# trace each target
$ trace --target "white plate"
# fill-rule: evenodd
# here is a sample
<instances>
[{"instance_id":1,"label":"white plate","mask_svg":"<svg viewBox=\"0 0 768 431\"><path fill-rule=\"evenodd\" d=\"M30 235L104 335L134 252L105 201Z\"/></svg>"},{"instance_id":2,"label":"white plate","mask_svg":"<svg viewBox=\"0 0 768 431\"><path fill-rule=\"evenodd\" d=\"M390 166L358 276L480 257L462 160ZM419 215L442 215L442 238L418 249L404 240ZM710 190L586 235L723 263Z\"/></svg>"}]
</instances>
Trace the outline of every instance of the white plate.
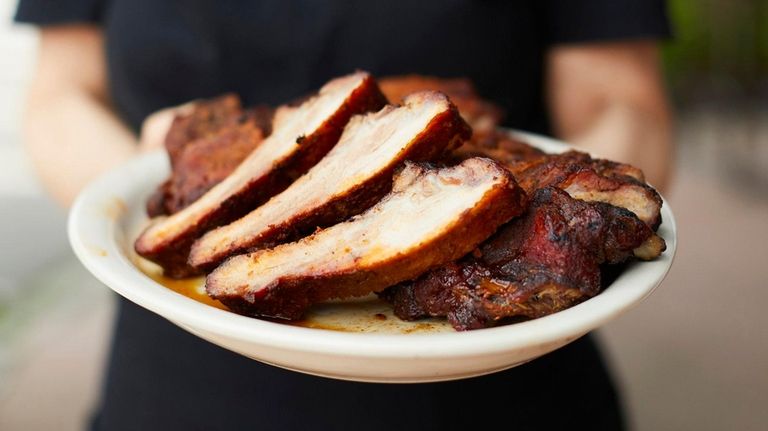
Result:
<instances>
[{"instance_id":1,"label":"white plate","mask_svg":"<svg viewBox=\"0 0 768 431\"><path fill-rule=\"evenodd\" d=\"M146 222L144 211L146 198L168 174L167 158L159 151L135 159L112 171L90 184L79 196L71 210L68 229L70 241L77 256L93 275L117 293L206 340L259 361L306 373L348 380L379 382L423 382L457 379L490 373L519 365L561 347L613 319L644 299L661 283L672 263L676 247L676 229L673 214L666 201L662 209L663 222L658 232L667 242L667 251L654 261L633 263L601 294L569 309L541 318L511 325L459 333L450 331L444 321L436 319L423 323L402 322L373 299L354 305L347 303L326 305L313 310L310 320L319 326L346 330L351 332L288 325L241 316L197 301L167 288L146 274L153 270L137 261L131 248L137 232ZM565 144L545 137L515 132L514 136L549 152L561 152L568 148Z\"/></svg>"}]
</instances>

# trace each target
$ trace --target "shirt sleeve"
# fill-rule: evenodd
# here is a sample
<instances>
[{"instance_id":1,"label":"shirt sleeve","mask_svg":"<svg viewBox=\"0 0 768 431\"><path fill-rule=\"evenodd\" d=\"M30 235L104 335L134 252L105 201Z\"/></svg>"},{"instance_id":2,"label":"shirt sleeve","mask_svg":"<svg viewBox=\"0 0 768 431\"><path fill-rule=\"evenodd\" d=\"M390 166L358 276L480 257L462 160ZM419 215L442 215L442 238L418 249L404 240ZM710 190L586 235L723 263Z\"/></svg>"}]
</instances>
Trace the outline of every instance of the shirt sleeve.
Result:
<instances>
[{"instance_id":1,"label":"shirt sleeve","mask_svg":"<svg viewBox=\"0 0 768 431\"><path fill-rule=\"evenodd\" d=\"M41 25L72 24L76 23L91 23L96 24L101 22L105 6L106 0L19 0L14 18L14 22Z\"/></svg>"},{"instance_id":2,"label":"shirt sleeve","mask_svg":"<svg viewBox=\"0 0 768 431\"><path fill-rule=\"evenodd\" d=\"M665 39L671 37L671 32L664 0L546 0L545 18L547 27L548 43L559 44L637 39Z\"/></svg>"}]
</instances>

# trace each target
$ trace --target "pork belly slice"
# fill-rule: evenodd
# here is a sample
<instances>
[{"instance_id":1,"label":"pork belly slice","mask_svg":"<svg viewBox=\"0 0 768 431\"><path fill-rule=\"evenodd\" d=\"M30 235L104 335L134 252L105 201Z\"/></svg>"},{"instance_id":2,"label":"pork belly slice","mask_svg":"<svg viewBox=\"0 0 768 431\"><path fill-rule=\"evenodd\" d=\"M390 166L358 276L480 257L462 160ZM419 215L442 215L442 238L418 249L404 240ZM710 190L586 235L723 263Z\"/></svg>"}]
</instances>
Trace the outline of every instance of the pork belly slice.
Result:
<instances>
[{"instance_id":1,"label":"pork belly slice","mask_svg":"<svg viewBox=\"0 0 768 431\"><path fill-rule=\"evenodd\" d=\"M586 202L572 198L563 190L553 187L537 190L526 213L502 227L492 238L482 244L476 252L458 261L430 271L413 282L404 283L387 290L382 296L391 301L398 316L407 320L428 316L446 316L456 329L463 330L492 326L503 320L515 317L536 318L562 310L596 295L601 290L601 265L620 263L632 257L635 249L655 236L652 230L628 210L601 202Z\"/></svg>"},{"instance_id":2,"label":"pork belly slice","mask_svg":"<svg viewBox=\"0 0 768 431\"><path fill-rule=\"evenodd\" d=\"M334 298L361 296L416 277L428 270L452 261L466 254L488 237L501 225L524 210L526 197L507 170L490 159L472 158L452 167L438 168L408 162L405 167L395 178L392 192L364 213L293 243L230 258L207 277L206 288L209 295L241 314L292 319L300 318L310 305Z\"/></svg>"},{"instance_id":3,"label":"pork belly slice","mask_svg":"<svg viewBox=\"0 0 768 431\"><path fill-rule=\"evenodd\" d=\"M327 227L360 213L380 200L391 189L393 171L405 161L428 161L459 145L471 135L471 130L445 95L435 92L421 92L407 97L401 107L388 106L378 112L356 117L350 121L336 146L316 165L284 191L246 216L232 223L209 232L193 245L188 263L202 269L211 269L230 256L298 239L311 233L318 227Z\"/></svg>"},{"instance_id":4,"label":"pork belly slice","mask_svg":"<svg viewBox=\"0 0 768 431\"><path fill-rule=\"evenodd\" d=\"M320 89L318 94L296 107L282 107L277 110L273 123L273 132L228 176L193 203L177 213L158 221L146 229L134 244L137 253L161 265L166 275L177 278L195 274L195 270L186 263L192 242L209 230L228 223L243 216L281 191L320 160L336 143L350 117L357 114L380 109L386 102L372 77L363 71L333 80Z\"/></svg>"}]
</instances>

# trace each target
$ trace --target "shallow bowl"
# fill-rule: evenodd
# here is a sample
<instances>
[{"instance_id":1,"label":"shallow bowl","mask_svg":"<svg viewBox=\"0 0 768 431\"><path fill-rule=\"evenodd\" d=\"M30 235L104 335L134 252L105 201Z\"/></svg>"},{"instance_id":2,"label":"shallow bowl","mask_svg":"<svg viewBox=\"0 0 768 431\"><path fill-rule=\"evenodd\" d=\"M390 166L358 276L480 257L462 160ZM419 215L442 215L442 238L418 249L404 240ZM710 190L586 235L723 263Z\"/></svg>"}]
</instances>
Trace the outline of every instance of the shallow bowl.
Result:
<instances>
[{"instance_id":1,"label":"shallow bowl","mask_svg":"<svg viewBox=\"0 0 768 431\"><path fill-rule=\"evenodd\" d=\"M608 288L597 296L566 310L542 318L493 328L464 332L453 332L444 320L432 319L425 322L403 322L393 316L387 306L373 299L328 304L314 308L304 327L245 317L198 301L168 288L151 276L153 269L133 253L132 245L137 233L146 224L145 203L148 196L168 174L167 157L159 151L135 159L102 176L82 191L71 210L68 227L70 242L78 258L95 277L122 296L208 341L261 362L309 374L349 380L377 382L424 382L457 379L486 374L520 365L561 347L616 318L646 298L662 281L671 266L676 248L676 229L674 215L666 201L662 209L663 222L658 232L667 242L667 251L654 261L630 263ZM549 152L561 152L571 147L556 140L521 132L511 132L515 137Z\"/></svg>"}]
</instances>

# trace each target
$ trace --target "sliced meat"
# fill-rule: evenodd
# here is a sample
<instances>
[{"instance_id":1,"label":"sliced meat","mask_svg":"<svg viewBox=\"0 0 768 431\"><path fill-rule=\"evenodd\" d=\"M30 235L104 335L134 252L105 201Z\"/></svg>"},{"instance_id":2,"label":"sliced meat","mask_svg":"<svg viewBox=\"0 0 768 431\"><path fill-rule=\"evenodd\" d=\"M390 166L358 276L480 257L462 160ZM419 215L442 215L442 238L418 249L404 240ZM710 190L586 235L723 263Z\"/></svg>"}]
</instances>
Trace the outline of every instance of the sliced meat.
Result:
<instances>
[{"instance_id":1,"label":"sliced meat","mask_svg":"<svg viewBox=\"0 0 768 431\"><path fill-rule=\"evenodd\" d=\"M507 170L489 159L473 158L453 167L440 169L409 163L395 178L392 192L377 204L359 216L316 233L299 241L231 258L210 274L206 281L207 293L238 313L292 319L300 318L311 304L334 298L361 296L416 277L428 270L452 261L466 254L495 231L497 227L523 211L526 197Z\"/></svg>"},{"instance_id":2,"label":"sliced meat","mask_svg":"<svg viewBox=\"0 0 768 431\"><path fill-rule=\"evenodd\" d=\"M592 202L602 202L626 209L632 212L641 220L654 229L658 228L661 221L661 216L660 212L662 204L661 198L657 192L648 185L632 180L603 176L591 169L584 169L573 174L559 183L558 187L564 190L573 198Z\"/></svg>"},{"instance_id":3,"label":"sliced meat","mask_svg":"<svg viewBox=\"0 0 768 431\"><path fill-rule=\"evenodd\" d=\"M525 160L507 165L512 171L519 183L529 194L536 190L550 186L555 186L565 190L573 197L581 200L605 202L628 209L634 213L654 230L658 227L661 221L661 212L662 200L658 192L640 180L643 176L642 171L629 165L592 158L587 154L575 150L560 154L549 154L542 157Z\"/></svg>"},{"instance_id":4,"label":"sliced meat","mask_svg":"<svg viewBox=\"0 0 768 431\"><path fill-rule=\"evenodd\" d=\"M210 229L223 225L243 216L285 188L320 160L337 142L345 125L352 115L380 109L386 102L373 78L367 73L360 72L332 80L319 91L318 95L306 101L297 107L280 107L276 113L273 123L273 133L266 139L226 178L185 209L155 223L145 230L135 243L135 249L140 255L161 265L168 276L177 278L195 274L196 270L187 265L188 251L195 240Z\"/></svg>"},{"instance_id":5,"label":"sliced meat","mask_svg":"<svg viewBox=\"0 0 768 431\"><path fill-rule=\"evenodd\" d=\"M171 178L161 184L148 200L146 207L147 213L150 217L154 217L173 213L177 200L185 200L183 193L178 190L172 180L173 174L179 170L184 171L184 167L178 168L179 162L188 147L194 143L208 138L232 126L237 125L242 118L243 114L239 97L234 94L227 94L211 99L197 101L182 109L174 118L165 137L165 147L168 154L172 170Z\"/></svg>"},{"instance_id":6,"label":"sliced meat","mask_svg":"<svg viewBox=\"0 0 768 431\"><path fill-rule=\"evenodd\" d=\"M476 253L427 273L416 280L388 289L383 296L393 302L396 315L407 320L428 316L447 316L456 329L463 330L492 326L505 319L517 317L536 318L562 310L599 293L601 286L600 264L623 262L632 256L635 249L654 237L663 242L649 227L628 210L600 202L585 202L573 198L558 188L549 187L536 191L527 212L506 225L490 239L481 245Z\"/></svg>"},{"instance_id":7,"label":"sliced meat","mask_svg":"<svg viewBox=\"0 0 768 431\"><path fill-rule=\"evenodd\" d=\"M483 142L474 140L458 148L453 154L453 159L460 159L479 155L493 158L501 162L511 170L516 179L528 194L549 186L555 186L565 190L573 197L581 200L605 202L630 210L653 229L657 229L661 221L661 212L662 201L658 192L644 182L644 176L641 170L630 165L602 159L594 159L586 153L575 151L570 151L560 154L547 154L525 143L504 136L504 132L497 132L494 138Z\"/></svg>"},{"instance_id":8,"label":"sliced meat","mask_svg":"<svg viewBox=\"0 0 768 431\"><path fill-rule=\"evenodd\" d=\"M471 80L466 78L440 78L431 76L415 75L385 77L379 80L383 92L389 100L397 103L410 94L426 90L443 92L453 101L466 121L470 124L476 135L480 136L494 131L504 115L503 111L499 106L480 98Z\"/></svg>"},{"instance_id":9,"label":"sliced meat","mask_svg":"<svg viewBox=\"0 0 768 431\"><path fill-rule=\"evenodd\" d=\"M188 111L175 117L165 137L165 145L172 167L175 165L184 148L190 143L202 138L210 136L227 127L237 123L243 113L239 96L230 93L212 99L196 101Z\"/></svg>"},{"instance_id":10,"label":"sliced meat","mask_svg":"<svg viewBox=\"0 0 768 431\"><path fill-rule=\"evenodd\" d=\"M210 270L229 256L298 239L311 233L318 227L327 227L360 213L377 202L391 190L393 171L406 160L417 161L428 161L459 145L471 135L471 130L445 95L435 92L423 92L408 96L401 107L388 106L378 112L356 117L351 120L337 144L326 157L284 191L246 216L232 223L209 232L193 245L189 261L192 266Z\"/></svg>"},{"instance_id":11,"label":"sliced meat","mask_svg":"<svg viewBox=\"0 0 768 431\"><path fill-rule=\"evenodd\" d=\"M211 135L189 143L182 149L172 170L170 178L160 186L148 205L148 212L151 217L173 214L187 207L230 174L264 139L263 130L243 116L243 123L230 126Z\"/></svg>"},{"instance_id":12,"label":"sliced meat","mask_svg":"<svg viewBox=\"0 0 768 431\"><path fill-rule=\"evenodd\" d=\"M596 172L601 175L619 179L631 178L643 184L646 182L644 174L642 170L638 168L628 164L616 162L604 159L591 159L590 167Z\"/></svg>"}]
</instances>

